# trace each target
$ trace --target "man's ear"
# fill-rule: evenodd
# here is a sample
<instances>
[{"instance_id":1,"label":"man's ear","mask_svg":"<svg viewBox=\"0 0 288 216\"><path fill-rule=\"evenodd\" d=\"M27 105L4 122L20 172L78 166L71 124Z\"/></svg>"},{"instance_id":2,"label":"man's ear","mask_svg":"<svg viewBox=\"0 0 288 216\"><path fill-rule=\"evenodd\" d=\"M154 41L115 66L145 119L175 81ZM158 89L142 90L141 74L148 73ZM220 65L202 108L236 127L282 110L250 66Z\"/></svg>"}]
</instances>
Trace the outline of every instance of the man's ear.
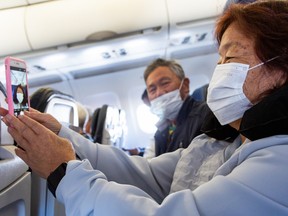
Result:
<instances>
[{"instance_id":1,"label":"man's ear","mask_svg":"<svg viewBox=\"0 0 288 216\"><path fill-rule=\"evenodd\" d=\"M190 93L190 82L189 78L185 77L183 81L182 87L181 90L180 89L182 99L185 99Z\"/></svg>"}]
</instances>

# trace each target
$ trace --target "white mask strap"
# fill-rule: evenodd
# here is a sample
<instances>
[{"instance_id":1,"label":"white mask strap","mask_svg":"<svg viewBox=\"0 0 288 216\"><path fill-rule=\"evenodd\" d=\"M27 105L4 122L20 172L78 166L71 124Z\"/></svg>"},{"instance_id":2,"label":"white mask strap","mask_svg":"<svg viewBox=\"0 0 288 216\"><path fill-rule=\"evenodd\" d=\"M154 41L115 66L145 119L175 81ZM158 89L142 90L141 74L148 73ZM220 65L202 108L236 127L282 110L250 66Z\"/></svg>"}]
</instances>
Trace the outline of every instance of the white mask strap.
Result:
<instances>
[{"instance_id":1,"label":"white mask strap","mask_svg":"<svg viewBox=\"0 0 288 216\"><path fill-rule=\"evenodd\" d=\"M277 58L281 56L278 56L274 57L264 62L258 64L248 69L251 70L260 66L273 60L277 59Z\"/></svg>"},{"instance_id":2,"label":"white mask strap","mask_svg":"<svg viewBox=\"0 0 288 216\"><path fill-rule=\"evenodd\" d=\"M179 91L180 91L183 85L184 81L185 78L181 80L181 85L180 83Z\"/></svg>"}]
</instances>

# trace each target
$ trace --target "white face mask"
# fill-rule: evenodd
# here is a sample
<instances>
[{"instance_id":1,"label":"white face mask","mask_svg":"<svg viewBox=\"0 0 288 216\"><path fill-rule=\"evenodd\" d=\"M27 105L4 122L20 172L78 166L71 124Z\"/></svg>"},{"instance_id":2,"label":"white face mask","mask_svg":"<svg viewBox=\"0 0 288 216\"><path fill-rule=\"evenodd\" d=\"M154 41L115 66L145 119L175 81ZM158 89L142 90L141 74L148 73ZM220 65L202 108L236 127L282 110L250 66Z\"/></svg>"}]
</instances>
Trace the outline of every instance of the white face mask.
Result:
<instances>
[{"instance_id":1,"label":"white face mask","mask_svg":"<svg viewBox=\"0 0 288 216\"><path fill-rule=\"evenodd\" d=\"M183 101L180 95L180 90L182 86L183 82L183 79L180 86L180 88L160 96L155 99L151 101L151 107L150 109L153 114L157 115L160 119L161 120L167 119L170 120L175 120L181 107L183 103Z\"/></svg>"},{"instance_id":2,"label":"white face mask","mask_svg":"<svg viewBox=\"0 0 288 216\"><path fill-rule=\"evenodd\" d=\"M22 103L24 98L24 97L23 93L16 93L16 96L19 103Z\"/></svg>"},{"instance_id":3,"label":"white face mask","mask_svg":"<svg viewBox=\"0 0 288 216\"><path fill-rule=\"evenodd\" d=\"M264 62L261 63L251 68L247 64L235 63L229 63L218 65L216 67L211 80L209 84L207 96L207 103L209 107L217 118L221 125L225 125L230 123L242 117L245 111L249 109L253 104L248 100L243 91L243 85L249 70L251 70L264 64ZM265 63L273 60L280 56L277 56L265 62Z\"/></svg>"}]
</instances>

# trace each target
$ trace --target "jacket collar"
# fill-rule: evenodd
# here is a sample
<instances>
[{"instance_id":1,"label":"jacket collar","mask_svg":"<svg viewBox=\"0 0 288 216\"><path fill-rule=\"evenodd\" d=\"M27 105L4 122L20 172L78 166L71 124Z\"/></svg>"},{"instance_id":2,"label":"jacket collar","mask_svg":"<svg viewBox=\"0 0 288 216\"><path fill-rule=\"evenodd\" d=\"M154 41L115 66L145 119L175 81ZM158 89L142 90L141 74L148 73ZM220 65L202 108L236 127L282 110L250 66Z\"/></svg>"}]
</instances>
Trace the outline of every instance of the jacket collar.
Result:
<instances>
[{"instance_id":1,"label":"jacket collar","mask_svg":"<svg viewBox=\"0 0 288 216\"><path fill-rule=\"evenodd\" d=\"M288 86L285 86L280 89L276 91L248 110L244 114L241 123L239 132L246 137L251 140L255 140L266 137L276 135L284 134L288 134Z\"/></svg>"},{"instance_id":2,"label":"jacket collar","mask_svg":"<svg viewBox=\"0 0 288 216\"><path fill-rule=\"evenodd\" d=\"M233 141L240 133L250 140L254 140L280 134L288 134L288 86L285 86L265 98L260 102L252 107L244 113L241 123L239 131L237 131L233 128L228 125L222 126L219 122L211 110L207 115L202 127L202 131L208 135L217 139L222 140Z\"/></svg>"}]
</instances>

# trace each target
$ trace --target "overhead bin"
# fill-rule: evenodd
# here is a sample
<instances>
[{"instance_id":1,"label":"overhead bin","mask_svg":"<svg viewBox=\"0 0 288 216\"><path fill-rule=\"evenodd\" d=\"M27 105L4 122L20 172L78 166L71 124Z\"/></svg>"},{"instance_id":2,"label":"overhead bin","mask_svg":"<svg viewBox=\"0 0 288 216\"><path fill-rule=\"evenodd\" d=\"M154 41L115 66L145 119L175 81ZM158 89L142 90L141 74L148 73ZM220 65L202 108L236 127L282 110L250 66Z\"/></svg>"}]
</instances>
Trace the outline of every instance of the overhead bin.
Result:
<instances>
[{"instance_id":1,"label":"overhead bin","mask_svg":"<svg viewBox=\"0 0 288 216\"><path fill-rule=\"evenodd\" d=\"M14 8L24 6L31 4L41 3L44 2L51 1L53 0L12 0L14 1L10 0L0 0L0 10L11 8Z\"/></svg>"},{"instance_id":2,"label":"overhead bin","mask_svg":"<svg viewBox=\"0 0 288 216\"><path fill-rule=\"evenodd\" d=\"M193 23L200 21L204 19L214 18L216 17L222 12L227 0L208 0L204 1L196 0L167 0L167 7L169 16L169 20L170 26L179 27L186 26Z\"/></svg>"},{"instance_id":3,"label":"overhead bin","mask_svg":"<svg viewBox=\"0 0 288 216\"><path fill-rule=\"evenodd\" d=\"M167 0L167 5L169 21L169 46L167 50L168 56L176 58L182 58L217 52L217 47L215 46L214 33L214 27L216 18L222 13L225 6L227 0L208 0L204 1L194 0Z\"/></svg>"},{"instance_id":4,"label":"overhead bin","mask_svg":"<svg viewBox=\"0 0 288 216\"><path fill-rule=\"evenodd\" d=\"M28 4L33 4L46 2L51 1L57 1L55 0L26 0Z\"/></svg>"},{"instance_id":5,"label":"overhead bin","mask_svg":"<svg viewBox=\"0 0 288 216\"><path fill-rule=\"evenodd\" d=\"M197 42L197 50L202 44L207 47L209 53L211 49L206 45L213 42L213 30L215 19L223 10L226 0L209 0L202 2L198 0L109 0L102 1L80 0L27 0L25 6L21 7L23 0L15 0L14 3L19 5L18 7L4 10L0 10L0 27L2 31L0 38L0 56L11 55L25 56L28 61L27 54L31 54L31 57L44 55L46 51L51 51L51 55L55 53L69 53L83 51L89 46L93 46L98 53L91 55L83 60L78 55L76 65L82 65L89 61L100 61L106 63L105 57L112 59L126 58L137 55L141 56L145 53L162 50L165 54L168 44L168 53L179 45L190 44L189 49ZM67 67L72 63L68 60L56 62L52 65L38 64L49 70Z\"/></svg>"},{"instance_id":6,"label":"overhead bin","mask_svg":"<svg viewBox=\"0 0 288 216\"><path fill-rule=\"evenodd\" d=\"M0 56L10 55L16 53L28 52L32 50L30 46L29 42L27 38L25 26L25 16L26 6L32 4L40 3L49 1L53 0L15 0L11 1L4 0L0 0L0 27L1 31L0 38Z\"/></svg>"},{"instance_id":7,"label":"overhead bin","mask_svg":"<svg viewBox=\"0 0 288 216\"><path fill-rule=\"evenodd\" d=\"M164 0L114 0L97 1L85 0L64 0L60 1L52 1L45 3L32 5L26 8L25 23L27 36L33 50L62 45L88 41L94 41L136 34L134 35L152 34L161 30L162 26L167 26L168 21L166 8L166 4Z\"/></svg>"},{"instance_id":8,"label":"overhead bin","mask_svg":"<svg viewBox=\"0 0 288 216\"><path fill-rule=\"evenodd\" d=\"M26 52L31 50L31 49L26 36L24 19L25 7L18 7L20 8L16 8L7 10L1 10L0 13L0 27L1 31L0 38L0 56L1 56L12 53Z\"/></svg>"},{"instance_id":9,"label":"overhead bin","mask_svg":"<svg viewBox=\"0 0 288 216\"><path fill-rule=\"evenodd\" d=\"M4 9L16 7L27 5L27 1L25 0L15 0L11 1L11 0L10 1L4 0L0 0L0 9Z\"/></svg>"},{"instance_id":10,"label":"overhead bin","mask_svg":"<svg viewBox=\"0 0 288 216\"><path fill-rule=\"evenodd\" d=\"M171 46L186 44L201 43L213 42L213 31L216 18L221 14L225 5L227 0L209 0L205 1L193 0L167 0L167 5L169 21L169 41Z\"/></svg>"},{"instance_id":11,"label":"overhead bin","mask_svg":"<svg viewBox=\"0 0 288 216\"><path fill-rule=\"evenodd\" d=\"M101 41L107 39L132 36L157 35L162 33L167 36L167 32L168 20L165 0L132 0L108 0L102 1L80 0L28 0L0 1L0 26L1 30L0 41L0 56L10 55L51 48L62 46L70 46Z\"/></svg>"}]
</instances>

